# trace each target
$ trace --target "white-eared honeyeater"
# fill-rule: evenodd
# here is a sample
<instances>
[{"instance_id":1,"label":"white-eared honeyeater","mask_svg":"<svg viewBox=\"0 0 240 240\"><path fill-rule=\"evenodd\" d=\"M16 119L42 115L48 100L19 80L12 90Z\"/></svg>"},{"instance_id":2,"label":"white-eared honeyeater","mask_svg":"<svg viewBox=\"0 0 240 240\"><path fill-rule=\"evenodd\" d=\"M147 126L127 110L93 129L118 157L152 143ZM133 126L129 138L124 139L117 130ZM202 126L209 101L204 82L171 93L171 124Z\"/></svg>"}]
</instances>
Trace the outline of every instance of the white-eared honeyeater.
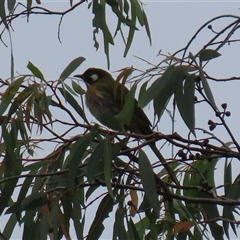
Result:
<instances>
[{"instance_id":1,"label":"white-eared honeyeater","mask_svg":"<svg viewBox=\"0 0 240 240\"><path fill-rule=\"evenodd\" d=\"M124 104L124 98L129 91L125 86L114 80L110 73L102 69L98 68L89 68L82 74L73 76L83 79L87 86L86 97L86 104L90 111L93 116L100 122L104 125L110 128L114 128L109 120L108 116L115 116L119 114L123 108ZM137 101L135 98L132 119L129 125L124 125L125 129L137 134L149 135L153 133L151 129L151 123L146 115L141 108L137 106ZM154 141L153 143L148 144L159 159L169 174L172 180L177 184L179 183L175 175L157 148ZM119 130L118 128L113 130Z\"/></svg>"}]
</instances>

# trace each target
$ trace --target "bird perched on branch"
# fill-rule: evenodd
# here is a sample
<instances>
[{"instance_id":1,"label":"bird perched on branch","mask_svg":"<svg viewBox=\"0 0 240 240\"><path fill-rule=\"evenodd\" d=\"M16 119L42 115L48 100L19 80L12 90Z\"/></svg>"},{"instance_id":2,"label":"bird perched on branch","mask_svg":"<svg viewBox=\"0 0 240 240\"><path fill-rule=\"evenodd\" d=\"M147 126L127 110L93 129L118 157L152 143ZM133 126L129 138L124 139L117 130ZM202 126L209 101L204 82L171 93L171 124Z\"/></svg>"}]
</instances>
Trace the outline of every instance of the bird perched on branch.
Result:
<instances>
[{"instance_id":1,"label":"bird perched on branch","mask_svg":"<svg viewBox=\"0 0 240 240\"><path fill-rule=\"evenodd\" d=\"M73 76L83 79L87 86L86 97L86 104L90 111L93 116L100 122L104 125L112 129L117 130L125 129L133 133L145 135L149 135L153 133L151 129L151 123L146 115L143 111L137 104L137 101L134 97L132 107L133 107L132 116L129 122L125 123L120 121L120 126L118 121L115 117L119 115L123 109L127 94L129 93L129 90L122 84L114 80L110 73L102 69L98 68L89 68L82 74ZM164 158L157 148L154 142L149 144L149 145L155 154L159 159L168 173L172 180L177 184L179 183L173 171L169 166Z\"/></svg>"}]
</instances>

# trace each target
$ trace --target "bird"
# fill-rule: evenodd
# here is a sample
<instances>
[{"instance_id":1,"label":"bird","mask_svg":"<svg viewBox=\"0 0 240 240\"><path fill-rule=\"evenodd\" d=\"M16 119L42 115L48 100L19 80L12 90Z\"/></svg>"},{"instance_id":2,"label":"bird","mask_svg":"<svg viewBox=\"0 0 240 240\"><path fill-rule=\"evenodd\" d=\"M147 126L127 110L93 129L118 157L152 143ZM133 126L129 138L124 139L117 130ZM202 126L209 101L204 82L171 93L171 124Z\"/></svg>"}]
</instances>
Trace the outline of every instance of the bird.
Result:
<instances>
[{"instance_id":1,"label":"bird","mask_svg":"<svg viewBox=\"0 0 240 240\"><path fill-rule=\"evenodd\" d=\"M127 87L122 84L114 79L110 73L102 69L98 68L91 67L86 70L83 74L74 75L74 76L83 80L87 86L87 90L85 95L86 105L93 116L101 123L111 129L116 130L124 130L128 131L132 133L144 135L149 135L153 134L152 125L150 121L142 109L139 107L136 99L134 99L133 111L132 118L129 124L124 123L116 124L119 123L115 117L122 111L125 101L125 97L129 91ZM149 145L154 153L159 159L168 173L172 180L178 185L180 185L173 171L168 164L156 146L155 142L151 142Z\"/></svg>"}]
</instances>

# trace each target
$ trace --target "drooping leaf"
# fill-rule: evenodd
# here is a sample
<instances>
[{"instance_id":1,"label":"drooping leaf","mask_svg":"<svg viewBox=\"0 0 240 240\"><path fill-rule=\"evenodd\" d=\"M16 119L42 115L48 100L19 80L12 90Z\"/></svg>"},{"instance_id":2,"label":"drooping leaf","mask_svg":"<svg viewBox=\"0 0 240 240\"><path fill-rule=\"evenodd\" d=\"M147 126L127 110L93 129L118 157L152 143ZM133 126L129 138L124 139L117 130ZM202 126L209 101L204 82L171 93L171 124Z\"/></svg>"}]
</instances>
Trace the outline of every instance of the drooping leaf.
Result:
<instances>
[{"instance_id":1,"label":"drooping leaf","mask_svg":"<svg viewBox=\"0 0 240 240\"><path fill-rule=\"evenodd\" d=\"M124 211L122 207L118 207L118 208L115 213L115 219L113 231L114 231L113 234L113 239L128 239L124 224L124 219L125 215Z\"/></svg>"},{"instance_id":2,"label":"drooping leaf","mask_svg":"<svg viewBox=\"0 0 240 240\"><path fill-rule=\"evenodd\" d=\"M80 202L77 195L78 194L74 194L73 201L73 207L74 211L72 211L71 216L73 220L74 228L76 233L77 239L83 239L84 237L83 238L84 221L84 217L82 215L81 209Z\"/></svg>"},{"instance_id":3,"label":"drooping leaf","mask_svg":"<svg viewBox=\"0 0 240 240\"><path fill-rule=\"evenodd\" d=\"M10 200L12 196L14 190L15 190L17 182L18 182L18 179L17 178L7 181L3 188L1 192L0 205L0 214L2 215L3 212L6 207L8 207L8 203Z\"/></svg>"},{"instance_id":4,"label":"drooping leaf","mask_svg":"<svg viewBox=\"0 0 240 240\"><path fill-rule=\"evenodd\" d=\"M154 112L155 116L156 114L159 120L160 119L164 111L165 110L168 103L172 96L174 91L174 87L175 85L173 81L172 80L172 85L171 83L167 84L166 85L153 100Z\"/></svg>"},{"instance_id":5,"label":"drooping leaf","mask_svg":"<svg viewBox=\"0 0 240 240\"><path fill-rule=\"evenodd\" d=\"M174 81L171 79L175 79L174 76L176 73L176 67L172 65L167 68L167 69L163 74L163 75L155 80L155 81L147 90L141 97L138 102L138 106L142 108L144 107L153 99L159 94L160 94L164 87L172 81Z\"/></svg>"},{"instance_id":6,"label":"drooping leaf","mask_svg":"<svg viewBox=\"0 0 240 240\"><path fill-rule=\"evenodd\" d=\"M129 31L127 39L127 41L125 49L123 56L126 57L132 43L135 32L135 29L134 28L130 28ZM136 4L137 4L135 0L131 0L131 22L135 27L136 23L136 16L137 18L136 13L137 15L136 10Z\"/></svg>"},{"instance_id":7,"label":"drooping leaf","mask_svg":"<svg viewBox=\"0 0 240 240\"><path fill-rule=\"evenodd\" d=\"M17 92L19 88L23 82L25 78L26 77L20 77L12 82L2 95L0 107L0 115L4 115L3 114L8 107L12 99L13 99Z\"/></svg>"},{"instance_id":8,"label":"drooping leaf","mask_svg":"<svg viewBox=\"0 0 240 240\"><path fill-rule=\"evenodd\" d=\"M13 114L14 114L20 105L30 96L31 96L34 90L34 87L31 85L30 85L21 92L18 95L14 100L8 112L8 119L10 119L12 115Z\"/></svg>"},{"instance_id":9,"label":"drooping leaf","mask_svg":"<svg viewBox=\"0 0 240 240\"><path fill-rule=\"evenodd\" d=\"M7 239L5 240L10 239L11 239L11 236L14 231L14 229L17 223L17 219L15 213L13 213L8 220L5 226L3 232L3 236Z\"/></svg>"},{"instance_id":10,"label":"drooping leaf","mask_svg":"<svg viewBox=\"0 0 240 240\"><path fill-rule=\"evenodd\" d=\"M140 4L142 3L139 1L134 1L134 5L136 13L137 18L141 26L144 26L145 23L144 18L143 10Z\"/></svg>"},{"instance_id":11,"label":"drooping leaf","mask_svg":"<svg viewBox=\"0 0 240 240\"><path fill-rule=\"evenodd\" d=\"M88 235L86 239L89 240L96 240L100 239L100 237L104 229L103 221L108 217L109 217L109 214L112 210L115 203L116 205L116 202L113 202L113 199L108 193L102 200L98 207L94 220L91 225Z\"/></svg>"},{"instance_id":12,"label":"drooping leaf","mask_svg":"<svg viewBox=\"0 0 240 240\"><path fill-rule=\"evenodd\" d=\"M69 157L69 175L68 173L69 179L69 184L71 188L75 185L74 184L78 169L78 166L82 160L82 157L88 146L95 134L95 128L93 131L82 137L77 140L72 146Z\"/></svg>"},{"instance_id":13,"label":"drooping leaf","mask_svg":"<svg viewBox=\"0 0 240 240\"><path fill-rule=\"evenodd\" d=\"M131 217L129 217L127 221L128 231L130 238L130 239L139 240L140 240L135 224L133 222Z\"/></svg>"},{"instance_id":14,"label":"drooping leaf","mask_svg":"<svg viewBox=\"0 0 240 240\"><path fill-rule=\"evenodd\" d=\"M22 206L21 206L23 210L28 210L41 207L42 206L49 203L51 201L48 198L46 193L39 192L41 193L34 193L25 198L22 203Z\"/></svg>"},{"instance_id":15,"label":"drooping leaf","mask_svg":"<svg viewBox=\"0 0 240 240\"><path fill-rule=\"evenodd\" d=\"M111 178L112 160L112 148L110 140L109 135L107 135L105 140L104 143L104 158L103 156L104 164L104 177L107 188L110 196L114 199L113 191L112 189Z\"/></svg>"},{"instance_id":16,"label":"drooping leaf","mask_svg":"<svg viewBox=\"0 0 240 240\"><path fill-rule=\"evenodd\" d=\"M93 23L93 27L95 27L94 34L95 44L99 44L96 41L96 34L98 31L98 29L101 29L103 34L104 46L104 51L106 55L108 64L108 69L110 65L109 54L109 44L114 44L113 38L109 29L106 22L105 5L105 1L101 1L100 4L98 1L94 1L93 4L92 11L95 16L94 15Z\"/></svg>"},{"instance_id":17,"label":"drooping leaf","mask_svg":"<svg viewBox=\"0 0 240 240\"><path fill-rule=\"evenodd\" d=\"M61 93L66 100L73 108L82 118L85 122L89 122L88 121L83 110L80 105L79 105L74 97L67 91L62 88L58 88Z\"/></svg>"},{"instance_id":18,"label":"drooping leaf","mask_svg":"<svg viewBox=\"0 0 240 240\"><path fill-rule=\"evenodd\" d=\"M156 184L153 170L149 160L146 154L140 149L139 152L139 165L140 177L142 181L143 187L146 195L154 210L157 215L159 215L160 207L159 201L158 198L158 194L156 188Z\"/></svg>"},{"instance_id":19,"label":"drooping leaf","mask_svg":"<svg viewBox=\"0 0 240 240\"><path fill-rule=\"evenodd\" d=\"M200 76L202 83L204 91L205 92L208 99L212 106L217 110L217 108L212 92L205 76L203 70L200 69Z\"/></svg>"},{"instance_id":20,"label":"drooping leaf","mask_svg":"<svg viewBox=\"0 0 240 240\"><path fill-rule=\"evenodd\" d=\"M95 149L91 155L88 162L87 169L87 178L89 183L92 183L96 174L96 172L97 174L99 167L101 171L100 165L102 161L103 157L105 141L101 141Z\"/></svg>"},{"instance_id":21,"label":"drooping leaf","mask_svg":"<svg viewBox=\"0 0 240 240\"><path fill-rule=\"evenodd\" d=\"M130 27L136 28L132 23L132 22L127 20L119 9L119 3L116 1L110 0L106 0L106 3L111 6L112 10L116 15L118 18L118 19L120 22L125 24L129 26Z\"/></svg>"},{"instance_id":22,"label":"drooping leaf","mask_svg":"<svg viewBox=\"0 0 240 240\"><path fill-rule=\"evenodd\" d=\"M194 102L195 84L195 79L194 75L187 75L186 77L186 73L183 71L177 75L177 78L175 82L175 87L174 94L178 109L185 123L191 132L195 135L195 129L194 131L195 125ZM185 84L183 85L184 81L185 79Z\"/></svg>"},{"instance_id":23,"label":"drooping leaf","mask_svg":"<svg viewBox=\"0 0 240 240\"><path fill-rule=\"evenodd\" d=\"M2 20L6 28L8 29L8 24L5 18L6 18L5 5L5 0L0 0L0 17Z\"/></svg>"},{"instance_id":24,"label":"drooping leaf","mask_svg":"<svg viewBox=\"0 0 240 240\"><path fill-rule=\"evenodd\" d=\"M195 102L194 97L195 99L195 75L187 75L186 80L184 84L184 94L185 108L186 114L185 112L186 117L186 121L185 122L191 132L194 133L195 125L195 108L194 106Z\"/></svg>"},{"instance_id":25,"label":"drooping leaf","mask_svg":"<svg viewBox=\"0 0 240 240\"><path fill-rule=\"evenodd\" d=\"M124 11L127 16L129 15L129 4L127 0L124 0L124 4L123 7Z\"/></svg>"},{"instance_id":26,"label":"drooping leaf","mask_svg":"<svg viewBox=\"0 0 240 240\"><path fill-rule=\"evenodd\" d=\"M150 43L151 46L152 42L152 41L150 28L146 14L144 10L143 11L144 24L145 26L146 32L148 36Z\"/></svg>"},{"instance_id":27,"label":"drooping leaf","mask_svg":"<svg viewBox=\"0 0 240 240\"><path fill-rule=\"evenodd\" d=\"M122 111L115 117L125 125L129 125L131 123L132 119L133 113L135 102L135 97L136 85L134 85L126 95L125 98L124 105Z\"/></svg>"},{"instance_id":28,"label":"drooping leaf","mask_svg":"<svg viewBox=\"0 0 240 240\"><path fill-rule=\"evenodd\" d=\"M204 49L200 51L199 55L200 61L208 61L214 58L216 58L220 56L221 56L221 54L215 50L213 49Z\"/></svg>"}]
</instances>

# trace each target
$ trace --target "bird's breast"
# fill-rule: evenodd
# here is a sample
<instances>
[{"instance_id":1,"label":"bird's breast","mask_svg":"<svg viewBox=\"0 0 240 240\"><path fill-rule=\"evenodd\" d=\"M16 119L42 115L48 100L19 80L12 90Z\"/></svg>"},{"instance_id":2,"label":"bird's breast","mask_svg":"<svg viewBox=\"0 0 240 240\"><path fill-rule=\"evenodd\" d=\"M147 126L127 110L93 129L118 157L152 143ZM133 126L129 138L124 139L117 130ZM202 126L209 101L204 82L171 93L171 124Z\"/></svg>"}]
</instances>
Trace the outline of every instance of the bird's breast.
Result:
<instances>
[{"instance_id":1,"label":"bird's breast","mask_svg":"<svg viewBox=\"0 0 240 240\"><path fill-rule=\"evenodd\" d=\"M102 93L95 88L94 88L90 86L87 91L86 96L86 103L88 107L88 108L92 108L92 106L96 106L97 108L97 106L104 107L103 100L104 102L104 97Z\"/></svg>"}]
</instances>

